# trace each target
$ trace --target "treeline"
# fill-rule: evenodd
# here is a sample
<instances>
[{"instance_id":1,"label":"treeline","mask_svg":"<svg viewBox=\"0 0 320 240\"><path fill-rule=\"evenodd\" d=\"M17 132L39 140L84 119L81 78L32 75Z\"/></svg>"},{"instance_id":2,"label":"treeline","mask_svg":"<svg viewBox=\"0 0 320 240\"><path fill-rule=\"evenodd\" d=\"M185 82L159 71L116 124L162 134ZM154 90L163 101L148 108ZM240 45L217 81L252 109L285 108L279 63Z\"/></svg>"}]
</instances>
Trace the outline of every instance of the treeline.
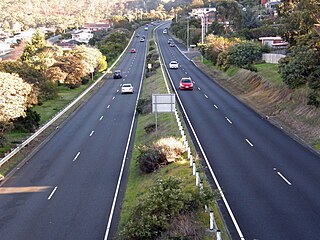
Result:
<instances>
[{"instance_id":1,"label":"treeline","mask_svg":"<svg viewBox=\"0 0 320 240\"><path fill-rule=\"evenodd\" d=\"M208 35L205 37L204 44L198 44L201 39L201 24L199 19L187 19L187 12L181 12L182 19L174 19L172 25L172 32L186 43L187 41L187 23L189 26L189 44L197 44L205 57L222 70L227 70L230 66L234 66L251 70L256 71L254 64L260 62L262 53L271 51L268 47L264 46L258 41L259 37L268 36L280 36L289 43L288 55L279 62L279 69L283 82L293 89L305 86L308 90L308 104L320 107L320 33L319 29L320 19L320 10L319 3L313 0L309 0L289 2L285 2L279 5L277 18L259 20L258 15L262 13L258 6L242 9L236 1L221 0L216 2L217 13L216 18L223 22L228 22L228 25L224 25L216 21L209 28Z\"/></svg>"}]
</instances>

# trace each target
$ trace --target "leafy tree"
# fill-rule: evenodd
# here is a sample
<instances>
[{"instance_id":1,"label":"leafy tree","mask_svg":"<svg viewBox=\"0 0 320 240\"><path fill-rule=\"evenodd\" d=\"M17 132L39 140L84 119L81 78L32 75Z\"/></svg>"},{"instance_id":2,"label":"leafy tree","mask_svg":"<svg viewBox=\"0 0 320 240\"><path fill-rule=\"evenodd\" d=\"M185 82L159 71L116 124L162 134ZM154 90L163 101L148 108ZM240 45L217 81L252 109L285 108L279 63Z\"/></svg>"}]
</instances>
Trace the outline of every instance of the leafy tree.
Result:
<instances>
[{"instance_id":1,"label":"leafy tree","mask_svg":"<svg viewBox=\"0 0 320 240\"><path fill-rule=\"evenodd\" d=\"M261 60L262 55L262 51L261 46L255 43L249 42L242 42L240 43L235 45L229 48L228 51L224 52L224 54L218 57L218 64L219 66L224 68L224 69L228 68L228 66L232 65L240 68L244 68L250 70L256 71L256 70L253 66L254 63Z\"/></svg>"},{"instance_id":2,"label":"leafy tree","mask_svg":"<svg viewBox=\"0 0 320 240\"><path fill-rule=\"evenodd\" d=\"M20 59L22 60L20 61L26 62L28 63L31 58L36 55L38 50L44 48L46 45L45 39L43 35L38 31L36 31L33 36L30 42L27 42L23 53Z\"/></svg>"},{"instance_id":3,"label":"leafy tree","mask_svg":"<svg viewBox=\"0 0 320 240\"><path fill-rule=\"evenodd\" d=\"M13 119L20 117L25 117L27 108L37 103L34 94L35 94L32 86L16 75L7 73L0 72L0 122L7 122Z\"/></svg>"},{"instance_id":4,"label":"leafy tree","mask_svg":"<svg viewBox=\"0 0 320 240\"><path fill-rule=\"evenodd\" d=\"M223 22L229 22L232 27L233 25L233 28L238 29L241 27L242 23L242 13L240 8L237 2L233 0L218 0L216 5L218 18L221 18Z\"/></svg>"}]
</instances>

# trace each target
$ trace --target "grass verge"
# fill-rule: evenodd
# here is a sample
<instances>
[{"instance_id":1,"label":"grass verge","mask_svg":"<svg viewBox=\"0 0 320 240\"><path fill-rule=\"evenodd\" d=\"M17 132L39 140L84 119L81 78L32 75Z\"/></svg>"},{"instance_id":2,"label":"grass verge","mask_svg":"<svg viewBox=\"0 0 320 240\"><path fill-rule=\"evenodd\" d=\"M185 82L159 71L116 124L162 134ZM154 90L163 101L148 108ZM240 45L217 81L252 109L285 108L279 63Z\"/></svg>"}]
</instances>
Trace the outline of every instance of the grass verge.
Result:
<instances>
[{"instance_id":1,"label":"grass verge","mask_svg":"<svg viewBox=\"0 0 320 240\"><path fill-rule=\"evenodd\" d=\"M125 196L123 201L118 231L118 235L128 221L133 208L139 203L139 198L146 195L154 183L156 178L174 176L183 179L182 188L186 191L196 188L195 183L195 178L192 174L192 170L189 166L189 161L186 153L182 156L183 160L172 163L161 168L150 174L145 174L141 173L137 164L137 158L139 153L138 146L145 145L149 146L157 140L163 137L172 136L179 139L181 136L174 114L166 113L158 114L158 130L157 134L154 132L148 133L145 131L145 127L151 124L155 123L155 115L151 113L141 114L138 116L137 127L135 138L134 147L130 164L130 169ZM164 80L160 69L157 69L156 73L152 75L144 80L140 99L151 99L152 94L159 93L157 94L167 93ZM210 206L214 213L218 227L221 229L223 239L229 239L229 236L224 226L224 223L220 215L216 204L213 202ZM205 229L209 229L209 214L205 213L203 208L196 213L196 221ZM200 176L204 181L204 189L211 189L205 179L204 173L200 169ZM214 233L208 231L204 239L214 239Z\"/></svg>"}]
</instances>

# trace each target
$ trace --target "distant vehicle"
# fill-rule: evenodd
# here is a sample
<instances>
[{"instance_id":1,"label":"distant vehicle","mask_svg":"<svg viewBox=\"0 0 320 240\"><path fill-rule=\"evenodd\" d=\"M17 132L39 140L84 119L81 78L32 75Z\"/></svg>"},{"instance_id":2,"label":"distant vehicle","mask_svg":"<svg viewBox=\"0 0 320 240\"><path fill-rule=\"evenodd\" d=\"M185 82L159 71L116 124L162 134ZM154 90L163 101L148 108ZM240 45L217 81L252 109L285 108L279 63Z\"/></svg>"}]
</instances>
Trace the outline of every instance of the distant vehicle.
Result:
<instances>
[{"instance_id":1,"label":"distant vehicle","mask_svg":"<svg viewBox=\"0 0 320 240\"><path fill-rule=\"evenodd\" d=\"M138 33L136 36L138 39L140 37Z\"/></svg>"},{"instance_id":2,"label":"distant vehicle","mask_svg":"<svg viewBox=\"0 0 320 240\"><path fill-rule=\"evenodd\" d=\"M141 37L145 39L145 35L144 35Z\"/></svg>"},{"instance_id":3,"label":"distant vehicle","mask_svg":"<svg viewBox=\"0 0 320 240\"><path fill-rule=\"evenodd\" d=\"M172 41L170 44L170 47L175 47L175 45Z\"/></svg>"},{"instance_id":4,"label":"distant vehicle","mask_svg":"<svg viewBox=\"0 0 320 240\"><path fill-rule=\"evenodd\" d=\"M193 90L193 83L190 77L186 77L188 78L181 78L179 85L179 89L184 90Z\"/></svg>"},{"instance_id":5,"label":"distant vehicle","mask_svg":"<svg viewBox=\"0 0 320 240\"><path fill-rule=\"evenodd\" d=\"M122 94L126 93L130 93L133 94L134 90L133 86L131 85L133 84L128 83L127 84L123 84L121 88L121 92Z\"/></svg>"},{"instance_id":6,"label":"distant vehicle","mask_svg":"<svg viewBox=\"0 0 320 240\"><path fill-rule=\"evenodd\" d=\"M173 62L172 60L169 64L169 68L172 69L178 69L179 67L179 66L178 62L173 60Z\"/></svg>"},{"instance_id":7,"label":"distant vehicle","mask_svg":"<svg viewBox=\"0 0 320 240\"><path fill-rule=\"evenodd\" d=\"M145 40L146 39L142 37L141 39L140 37L140 42L144 42Z\"/></svg>"},{"instance_id":8,"label":"distant vehicle","mask_svg":"<svg viewBox=\"0 0 320 240\"><path fill-rule=\"evenodd\" d=\"M147 31L148 31L148 27L145 27L144 30Z\"/></svg>"},{"instance_id":9,"label":"distant vehicle","mask_svg":"<svg viewBox=\"0 0 320 240\"><path fill-rule=\"evenodd\" d=\"M114 79L121 79L122 78L121 71L119 70L115 70L113 76Z\"/></svg>"},{"instance_id":10,"label":"distant vehicle","mask_svg":"<svg viewBox=\"0 0 320 240\"><path fill-rule=\"evenodd\" d=\"M130 51L130 53L136 53L136 49L134 48L133 47Z\"/></svg>"},{"instance_id":11,"label":"distant vehicle","mask_svg":"<svg viewBox=\"0 0 320 240\"><path fill-rule=\"evenodd\" d=\"M167 29L164 29L163 32L165 34L167 34Z\"/></svg>"},{"instance_id":12,"label":"distant vehicle","mask_svg":"<svg viewBox=\"0 0 320 240\"><path fill-rule=\"evenodd\" d=\"M174 41L170 38L169 40L168 38L168 44L174 43L172 42Z\"/></svg>"}]
</instances>

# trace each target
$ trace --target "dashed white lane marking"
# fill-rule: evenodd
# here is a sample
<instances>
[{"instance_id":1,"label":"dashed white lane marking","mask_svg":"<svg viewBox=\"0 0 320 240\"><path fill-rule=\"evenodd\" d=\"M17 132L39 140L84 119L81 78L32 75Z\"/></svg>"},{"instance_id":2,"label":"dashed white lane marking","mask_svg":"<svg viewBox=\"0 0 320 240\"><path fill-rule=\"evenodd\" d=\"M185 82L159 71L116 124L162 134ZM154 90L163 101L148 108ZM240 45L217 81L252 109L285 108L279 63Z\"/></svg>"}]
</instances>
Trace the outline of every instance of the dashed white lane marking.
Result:
<instances>
[{"instance_id":1,"label":"dashed white lane marking","mask_svg":"<svg viewBox=\"0 0 320 240\"><path fill-rule=\"evenodd\" d=\"M48 198L48 200L50 200L56 191L58 187L56 186L51 193Z\"/></svg>"},{"instance_id":2,"label":"dashed white lane marking","mask_svg":"<svg viewBox=\"0 0 320 240\"><path fill-rule=\"evenodd\" d=\"M232 121L227 117L225 117L227 121L231 124L232 124Z\"/></svg>"},{"instance_id":3,"label":"dashed white lane marking","mask_svg":"<svg viewBox=\"0 0 320 240\"><path fill-rule=\"evenodd\" d=\"M207 98L209 97L205 94L204 93L205 98Z\"/></svg>"},{"instance_id":4,"label":"dashed white lane marking","mask_svg":"<svg viewBox=\"0 0 320 240\"><path fill-rule=\"evenodd\" d=\"M79 151L75 157L74 157L73 161L76 161L80 154L80 153Z\"/></svg>"},{"instance_id":5,"label":"dashed white lane marking","mask_svg":"<svg viewBox=\"0 0 320 240\"><path fill-rule=\"evenodd\" d=\"M184 73L187 75L187 72Z\"/></svg>"},{"instance_id":6,"label":"dashed white lane marking","mask_svg":"<svg viewBox=\"0 0 320 240\"><path fill-rule=\"evenodd\" d=\"M115 99L115 95L112 99L113 101Z\"/></svg>"},{"instance_id":7,"label":"dashed white lane marking","mask_svg":"<svg viewBox=\"0 0 320 240\"><path fill-rule=\"evenodd\" d=\"M252 147L253 147L253 144L247 139L245 139L248 144Z\"/></svg>"},{"instance_id":8,"label":"dashed white lane marking","mask_svg":"<svg viewBox=\"0 0 320 240\"><path fill-rule=\"evenodd\" d=\"M102 120L104 116L101 116L99 120L100 122Z\"/></svg>"},{"instance_id":9,"label":"dashed white lane marking","mask_svg":"<svg viewBox=\"0 0 320 240\"><path fill-rule=\"evenodd\" d=\"M200 86L199 88L198 86L198 90L201 90Z\"/></svg>"},{"instance_id":10,"label":"dashed white lane marking","mask_svg":"<svg viewBox=\"0 0 320 240\"><path fill-rule=\"evenodd\" d=\"M110 105L108 105L107 108L110 108Z\"/></svg>"},{"instance_id":11,"label":"dashed white lane marking","mask_svg":"<svg viewBox=\"0 0 320 240\"><path fill-rule=\"evenodd\" d=\"M291 182L278 171L277 172L277 173L287 184L291 186L293 184Z\"/></svg>"},{"instance_id":12,"label":"dashed white lane marking","mask_svg":"<svg viewBox=\"0 0 320 240\"><path fill-rule=\"evenodd\" d=\"M92 132L91 130L90 137L94 134L94 129Z\"/></svg>"},{"instance_id":13,"label":"dashed white lane marking","mask_svg":"<svg viewBox=\"0 0 320 240\"><path fill-rule=\"evenodd\" d=\"M119 90L116 91L119 92Z\"/></svg>"},{"instance_id":14,"label":"dashed white lane marking","mask_svg":"<svg viewBox=\"0 0 320 240\"><path fill-rule=\"evenodd\" d=\"M218 106L216 105L213 106L217 109L218 109Z\"/></svg>"}]
</instances>

